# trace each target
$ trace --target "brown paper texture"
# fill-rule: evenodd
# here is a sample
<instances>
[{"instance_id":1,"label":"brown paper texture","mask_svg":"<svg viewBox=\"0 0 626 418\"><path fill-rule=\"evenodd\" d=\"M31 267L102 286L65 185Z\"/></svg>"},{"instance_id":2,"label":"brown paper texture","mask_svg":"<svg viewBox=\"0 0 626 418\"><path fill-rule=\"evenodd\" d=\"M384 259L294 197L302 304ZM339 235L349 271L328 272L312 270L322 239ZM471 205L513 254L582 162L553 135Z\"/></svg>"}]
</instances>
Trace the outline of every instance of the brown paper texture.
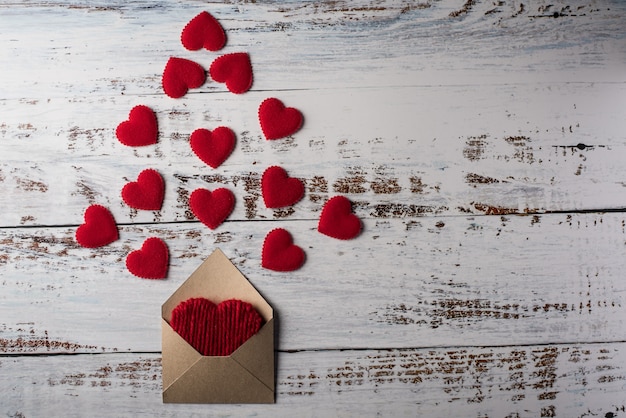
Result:
<instances>
[{"instance_id":1,"label":"brown paper texture","mask_svg":"<svg viewBox=\"0 0 626 418\"><path fill-rule=\"evenodd\" d=\"M162 306L162 356L163 378L163 403L275 403L274 338L273 309L222 252L217 248L170 297ZM238 299L251 303L263 318L265 322L259 331L229 356L202 356L170 327L171 312L178 304L192 297L204 297L217 304L227 299Z\"/></svg>"}]
</instances>

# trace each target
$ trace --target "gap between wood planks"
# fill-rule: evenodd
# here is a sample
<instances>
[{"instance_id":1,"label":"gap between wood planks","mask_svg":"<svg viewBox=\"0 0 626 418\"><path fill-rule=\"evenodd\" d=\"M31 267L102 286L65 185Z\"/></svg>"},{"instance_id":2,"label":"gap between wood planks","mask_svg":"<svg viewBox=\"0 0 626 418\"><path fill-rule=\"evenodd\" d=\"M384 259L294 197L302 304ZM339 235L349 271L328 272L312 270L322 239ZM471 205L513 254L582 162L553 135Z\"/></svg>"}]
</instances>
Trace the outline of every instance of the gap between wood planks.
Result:
<instances>
[{"instance_id":1,"label":"gap between wood planks","mask_svg":"<svg viewBox=\"0 0 626 418\"><path fill-rule=\"evenodd\" d=\"M458 218L481 218L506 215L511 216L527 217L533 215L556 215L581 214L626 213L626 207L620 208L592 209L564 210L528 210L524 212L514 211L507 209L506 213L501 213L496 210L491 212L481 213L438 214L434 215L425 214L415 217L420 219L425 218L445 218L449 219ZM169 221L161 222L157 221L149 222L117 222L118 227L129 227L177 225L189 225L196 224L201 225L201 221L193 220L183 221ZM0 226L0 230L35 229L48 229L77 228L80 224L38 224L34 225L20 225ZM276 223L277 219L241 219L232 221L226 220L224 224L233 223ZM320 217L313 217L311 218L289 219L288 222L317 222ZM379 219L380 217L373 216L359 217L362 219ZM391 218L398 219L402 219L405 217L392 217Z\"/></svg>"},{"instance_id":2,"label":"gap between wood planks","mask_svg":"<svg viewBox=\"0 0 626 418\"><path fill-rule=\"evenodd\" d=\"M626 344L626 340L617 340L613 341L588 341L584 342L576 341L511 344L471 345L445 345L405 347L384 346L374 347L319 348L281 349L274 349L275 353L293 354L298 353L318 352L322 353L327 352L352 352L375 351L392 351L443 350L492 349L519 347L536 347L555 346L553 347L580 345L621 344ZM75 356L126 355L161 355L162 351L114 351L92 352L77 352L15 352L11 353L7 352L0 352L0 358L31 357Z\"/></svg>"},{"instance_id":3,"label":"gap between wood planks","mask_svg":"<svg viewBox=\"0 0 626 418\"><path fill-rule=\"evenodd\" d=\"M585 78L580 80L567 80L547 79L543 81L496 82L458 82L424 83L380 84L353 86L342 86L340 90L354 91L419 88L417 89L460 88L494 87L498 88L528 86L543 87L552 87L574 85L626 85L626 81L617 80L613 81L606 80ZM251 88L248 93L274 93L297 92L322 92L327 91L332 92L337 90L337 86L322 87L317 86L313 87L293 88L273 88L259 89ZM233 93L220 90L221 86L210 86L211 90L205 91L189 91L185 96L190 97L204 95L220 95L227 97ZM41 97L0 98L0 103L18 100L21 103L37 104L42 98ZM162 97L162 92L144 92L142 93L127 93L123 96L127 98L138 97L145 101L148 97ZM87 96L73 96L75 100L98 97L110 97L111 93L99 94L95 92ZM49 95L46 100L67 98L65 96L55 96Z\"/></svg>"}]
</instances>

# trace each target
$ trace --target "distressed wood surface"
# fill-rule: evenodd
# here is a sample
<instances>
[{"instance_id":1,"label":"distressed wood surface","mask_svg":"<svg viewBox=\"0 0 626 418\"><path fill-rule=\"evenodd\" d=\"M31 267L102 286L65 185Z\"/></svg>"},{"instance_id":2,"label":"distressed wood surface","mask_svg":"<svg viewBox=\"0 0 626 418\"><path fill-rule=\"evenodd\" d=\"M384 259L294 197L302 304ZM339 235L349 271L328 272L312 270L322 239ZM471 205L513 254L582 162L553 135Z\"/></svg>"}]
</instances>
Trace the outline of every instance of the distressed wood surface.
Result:
<instances>
[{"instance_id":1,"label":"distressed wood surface","mask_svg":"<svg viewBox=\"0 0 626 418\"><path fill-rule=\"evenodd\" d=\"M0 414L26 417L47 415L168 416L216 414L222 416L338 416L625 417L626 311L625 300L626 190L626 3L615 1L520 1L428 0L223 2L54 0L0 3L0 389ZM213 249L220 247L273 305L278 319L276 406L161 404L160 305ZM189 58L207 67L218 54L186 51L179 43L181 26L203 9L215 14L229 33L225 52L249 51L256 77L251 91L238 97L212 81L177 101L162 94L160 74L169 55ZM274 227L286 227L308 254L305 267L289 275L260 268L260 251L264 235ZM364 225L363 235L351 242L335 241L315 231L323 202L336 194L348 195ZM187 206L188 194L197 187L228 187L237 197L236 209L227 222L212 232L194 219ZM294 137L272 142L263 140L256 116L259 102L272 95L302 110L306 124ZM86 207L94 202L109 206L120 226L120 241L96 250L79 248L72 237ZM229 125L237 134L237 149L224 165L213 171L193 155L187 141L194 128ZM134 279L124 267L125 256L150 236L162 237L170 247L171 263L167 281ZM260 177L266 167L278 164L306 183L305 200L286 210L266 210L261 197ZM164 209L157 212L132 211L121 202L120 188L147 167L158 169L167 181ZM159 121L159 144L133 150L118 143L113 131L137 103L154 107Z\"/></svg>"},{"instance_id":2,"label":"distressed wood surface","mask_svg":"<svg viewBox=\"0 0 626 418\"><path fill-rule=\"evenodd\" d=\"M602 345L587 344L583 345L554 345L477 348L454 347L435 350L405 349L399 350L328 351L279 353L276 405L212 405L206 406L161 404L160 357L156 354L118 354L41 357L12 357L0 359L0 372L13 378L0 380L1 392L11 395L2 401L7 416L39 416L42 404L69 415L111 416L113 410L129 417L148 413L155 416L187 416L195 414L217 416L278 416L282 417L355 416L372 416L374 411L381 416L492 416L511 417L598 416L603 417L622 416L626 409L623 396L626 358L624 344Z\"/></svg>"},{"instance_id":3,"label":"distressed wood surface","mask_svg":"<svg viewBox=\"0 0 626 418\"><path fill-rule=\"evenodd\" d=\"M121 223L186 221L193 219L186 201L193 188L226 186L236 192L239 201L231 220L254 219L314 219L328 196L347 193L356 203L359 216L381 218L435 215L536 213L575 210L622 209L626 204L622 197L625 180L612 174L620 171L626 146L621 120L626 119L626 89L623 84L563 84L559 85L406 87L294 92L280 92L281 99L300 108L306 116L306 125L295 138L270 143L262 138L255 112L267 92L254 92L241 97L219 94L208 102L204 95L197 95L180 103L163 96L115 97L105 103L96 98L55 99L30 105L9 99L0 105L3 117L15 122L0 123L4 150L0 171L0 192L5 207L1 226L79 224L86 204L99 203L109 206ZM303 202L289 210L266 210L261 198L260 179L265 168L278 163L306 182L308 194ZM168 181L163 211L138 213L121 204L120 189L146 166L159 169ZM161 134L158 146L131 150L118 142L114 133L116 125L127 118L128 109L139 103L150 103L158 112ZM188 140L192 130L201 127L212 129L220 125L231 126L237 133L238 147L228 161L216 171L205 165L192 153ZM42 144L41 152L24 158L29 143ZM63 200L62 210L50 210L58 201Z\"/></svg>"},{"instance_id":4,"label":"distressed wood surface","mask_svg":"<svg viewBox=\"0 0 626 418\"><path fill-rule=\"evenodd\" d=\"M623 276L624 263L614 258L617 251L623 249L626 238L624 214L591 214L523 216L428 217L418 220L365 220L365 231L359 239L339 243L316 232L316 222L298 221L235 222L210 234L199 223L122 227L120 241L97 250L79 248L73 241L74 228L21 228L5 230L0 239L0 257L4 271L20 272L3 276L2 287L12 297L2 301L14 322L1 319L0 344L8 352L57 353L67 351L65 345L48 345L49 341L74 343L72 351L160 351L160 306L213 249L220 246L276 309L279 324L279 348L284 350L431 347L454 345L483 345L486 339L495 345L553 342L606 342L626 340L623 296L626 286ZM288 229L307 254L307 262L300 270L287 274L260 269L260 250L265 234L279 225ZM124 257L150 236L162 237L169 245L172 259L168 281L148 281L135 278L125 270ZM106 311L106 324L100 323Z\"/></svg>"}]
</instances>

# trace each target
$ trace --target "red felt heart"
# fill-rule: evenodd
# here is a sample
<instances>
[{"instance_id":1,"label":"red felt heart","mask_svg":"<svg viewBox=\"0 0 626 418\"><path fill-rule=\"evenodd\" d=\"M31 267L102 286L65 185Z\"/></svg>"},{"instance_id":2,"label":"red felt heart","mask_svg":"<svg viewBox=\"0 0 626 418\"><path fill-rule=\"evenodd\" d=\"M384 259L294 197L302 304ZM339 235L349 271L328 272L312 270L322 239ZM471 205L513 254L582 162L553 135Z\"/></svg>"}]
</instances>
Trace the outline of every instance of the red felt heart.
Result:
<instances>
[{"instance_id":1,"label":"red felt heart","mask_svg":"<svg viewBox=\"0 0 626 418\"><path fill-rule=\"evenodd\" d=\"M234 149L235 145L235 135L233 131L226 127L219 127L211 131L204 129L197 129L191 135L190 140L190 144L193 151L201 160L213 168L217 168L227 159Z\"/></svg>"},{"instance_id":2,"label":"red felt heart","mask_svg":"<svg viewBox=\"0 0 626 418\"><path fill-rule=\"evenodd\" d=\"M200 221L211 229L215 229L227 219L234 209L235 201L234 195L230 190L223 188L219 188L212 191L200 188L193 191L189 199L189 204L191 209L194 214Z\"/></svg>"},{"instance_id":3,"label":"red felt heart","mask_svg":"<svg viewBox=\"0 0 626 418\"><path fill-rule=\"evenodd\" d=\"M157 142L158 131L157 126L157 119L155 114L149 107L142 105L138 105L131 109L129 115L129 119L119 124L116 129L116 136L121 143L128 146L144 146L154 144Z\"/></svg>"},{"instance_id":4,"label":"red felt heart","mask_svg":"<svg viewBox=\"0 0 626 418\"><path fill-rule=\"evenodd\" d=\"M304 186L300 179L289 177L287 173L283 168L277 166L273 166L266 169L263 174L261 183L264 202L268 208L274 208L290 206L301 200L304 195Z\"/></svg>"},{"instance_id":5,"label":"red felt heart","mask_svg":"<svg viewBox=\"0 0 626 418\"><path fill-rule=\"evenodd\" d=\"M293 244L293 240L291 234L283 228L278 228L269 232L265 238L262 250L262 266L267 269L283 272L293 271L301 267L305 260L305 252L298 246Z\"/></svg>"},{"instance_id":6,"label":"red felt heart","mask_svg":"<svg viewBox=\"0 0 626 418\"><path fill-rule=\"evenodd\" d=\"M291 107L285 107L281 101L275 98L267 98L261 104L258 113L261 128L265 136L268 140L272 140L282 138L291 135L301 128L303 121L303 117L300 111Z\"/></svg>"},{"instance_id":7,"label":"red felt heart","mask_svg":"<svg viewBox=\"0 0 626 418\"><path fill-rule=\"evenodd\" d=\"M162 83L165 93L170 97L175 98L179 98L185 95L190 88L197 88L203 85L206 79L206 72L200 65L190 60L174 57L170 57L163 72Z\"/></svg>"},{"instance_id":8,"label":"red felt heart","mask_svg":"<svg viewBox=\"0 0 626 418\"><path fill-rule=\"evenodd\" d=\"M156 170L150 169L146 169L141 172L138 177L136 182L130 182L125 185L122 190L122 198L127 205L136 209L145 210L160 210L162 206L164 195L164 182L162 177Z\"/></svg>"},{"instance_id":9,"label":"red felt heart","mask_svg":"<svg viewBox=\"0 0 626 418\"><path fill-rule=\"evenodd\" d=\"M128 254L126 261L127 269L134 275L141 278L152 279L161 279L167 277L169 255L167 246L160 238L153 237L145 240L141 248Z\"/></svg>"},{"instance_id":10,"label":"red felt heart","mask_svg":"<svg viewBox=\"0 0 626 418\"><path fill-rule=\"evenodd\" d=\"M250 303L234 299L223 301L217 305L205 298L191 298L180 303L172 310L170 323L171 327L197 351L204 356L227 356L231 354L240 346L260 330L263 320L261 316Z\"/></svg>"},{"instance_id":11,"label":"red felt heart","mask_svg":"<svg viewBox=\"0 0 626 418\"><path fill-rule=\"evenodd\" d=\"M209 69L209 73L214 80L221 83L225 83L228 90L233 93L240 94L249 90L253 81L253 74L249 54L247 53L232 53L221 56L214 60Z\"/></svg>"},{"instance_id":12,"label":"red felt heart","mask_svg":"<svg viewBox=\"0 0 626 418\"><path fill-rule=\"evenodd\" d=\"M111 243L119 238L117 226L113 216L109 210L103 206L99 205L91 205L86 210L84 216L84 223L77 228L75 238L79 245L88 248L94 248L103 246Z\"/></svg>"},{"instance_id":13,"label":"red felt heart","mask_svg":"<svg viewBox=\"0 0 626 418\"><path fill-rule=\"evenodd\" d=\"M184 28L181 34L181 42L186 49L194 51L204 48L210 51L218 51L226 44L226 35L222 26L210 13L203 11L190 20Z\"/></svg>"},{"instance_id":14,"label":"red felt heart","mask_svg":"<svg viewBox=\"0 0 626 418\"><path fill-rule=\"evenodd\" d=\"M318 224L318 232L337 239L346 240L354 238L360 234L362 225L360 219L352 213L352 204L348 198L341 196L337 196L330 199L324 206Z\"/></svg>"}]
</instances>

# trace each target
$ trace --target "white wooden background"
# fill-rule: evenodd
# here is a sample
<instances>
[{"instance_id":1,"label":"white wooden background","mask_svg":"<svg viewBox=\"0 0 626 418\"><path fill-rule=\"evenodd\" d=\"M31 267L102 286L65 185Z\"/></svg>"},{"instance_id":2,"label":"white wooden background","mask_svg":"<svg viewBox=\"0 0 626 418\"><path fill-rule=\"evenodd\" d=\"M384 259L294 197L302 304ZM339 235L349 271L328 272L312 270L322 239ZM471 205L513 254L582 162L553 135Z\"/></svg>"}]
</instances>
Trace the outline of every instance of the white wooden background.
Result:
<instances>
[{"instance_id":1,"label":"white wooden background","mask_svg":"<svg viewBox=\"0 0 626 418\"><path fill-rule=\"evenodd\" d=\"M1 0L0 19L0 415L15 417L52 416L309 416L626 417L626 5L625 1L565 0L191 1ZM278 320L276 405L165 405L161 403L160 306L215 247L220 247L274 306ZM161 93L161 71L170 55L189 58L207 67L218 53L186 51L178 41L183 24L204 9L219 19L229 35L225 52L250 52L255 76L252 91L238 97L212 81L178 101ZM325 199L340 193L349 196L364 224L363 234L352 242L335 241L316 232L316 222ZM260 251L264 234L276 226L287 228L308 254L305 266L292 274L276 273L260 268ZM187 207L187 196L196 187L233 189L238 201L231 219L213 232L194 220ZM264 141L255 115L259 102L272 95L302 110L306 124L292 139ZM266 210L260 196L260 174L275 163L306 182L306 198L291 210ZM150 236L163 237L172 253L169 277L165 282L136 279L125 270L124 257ZM120 226L120 241L96 250L78 247L72 237L86 207L94 202L109 206ZM161 212L136 212L121 203L120 188L145 168L157 168L166 178L166 199ZM187 141L194 128L228 125L237 133L237 151L215 171L194 156ZM157 146L131 150L115 140L114 129L137 103L153 107L157 113L161 137Z\"/></svg>"}]
</instances>

